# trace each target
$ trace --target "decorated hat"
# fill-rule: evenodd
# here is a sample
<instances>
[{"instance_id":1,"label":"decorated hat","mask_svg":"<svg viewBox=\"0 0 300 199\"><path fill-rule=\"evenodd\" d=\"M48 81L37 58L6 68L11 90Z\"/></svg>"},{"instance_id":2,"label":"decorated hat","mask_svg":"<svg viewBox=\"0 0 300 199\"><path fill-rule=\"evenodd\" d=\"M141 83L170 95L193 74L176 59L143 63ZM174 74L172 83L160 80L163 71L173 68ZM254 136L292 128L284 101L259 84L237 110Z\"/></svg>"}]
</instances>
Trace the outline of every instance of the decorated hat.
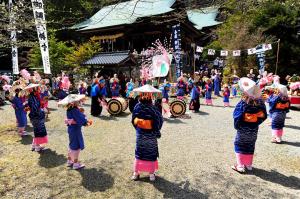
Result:
<instances>
[{"instance_id":1,"label":"decorated hat","mask_svg":"<svg viewBox=\"0 0 300 199\"><path fill-rule=\"evenodd\" d=\"M32 89L40 86L40 84L34 84L32 83L30 84L23 89L25 90Z\"/></svg>"},{"instance_id":2,"label":"decorated hat","mask_svg":"<svg viewBox=\"0 0 300 199\"><path fill-rule=\"evenodd\" d=\"M62 100L58 102L58 105L61 106L65 106L70 104L73 103L81 101L84 99L85 99L86 96L85 95L71 94L69 95Z\"/></svg>"},{"instance_id":3,"label":"decorated hat","mask_svg":"<svg viewBox=\"0 0 300 199\"><path fill-rule=\"evenodd\" d=\"M261 97L261 91L258 85L256 85L256 83L252 80L248 78L244 77L242 78L241 78L238 84L241 91L248 96L252 98L257 99Z\"/></svg>"},{"instance_id":4,"label":"decorated hat","mask_svg":"<svg viewBox=\"0 0 300 199\"><path fill-rule=\"evenodd\" d=\"M140 96L149 98L153 99L151 98L161 98L162 92L158 89L157 89L150 85L147 84L143 86L135 89L133 91L134 94L133 94L136 98L136 96Z\"/></svg>"},{"instance_id":5,"label":"decorated hat","mask_svg":"<svg viewBox=\"0 0 300 199\"><path fill-rule=\"evenodd\" d=\"M1 77L0 75L1 78L0 79L5 80L8 84L10 82L10 78L6 75L2 75Z\"/></svg>"},{"instance_id":6,"label":"decorated hat","mask_svg":"<svg viewBox=\"0 0 300 199\"><path fill-rule=\"evenodd\" d=\"M276 87L279 91L281 95L286 96L288 96L288 92L287 87L281 84L277 84Z\"/></svg>"}]
</instances>

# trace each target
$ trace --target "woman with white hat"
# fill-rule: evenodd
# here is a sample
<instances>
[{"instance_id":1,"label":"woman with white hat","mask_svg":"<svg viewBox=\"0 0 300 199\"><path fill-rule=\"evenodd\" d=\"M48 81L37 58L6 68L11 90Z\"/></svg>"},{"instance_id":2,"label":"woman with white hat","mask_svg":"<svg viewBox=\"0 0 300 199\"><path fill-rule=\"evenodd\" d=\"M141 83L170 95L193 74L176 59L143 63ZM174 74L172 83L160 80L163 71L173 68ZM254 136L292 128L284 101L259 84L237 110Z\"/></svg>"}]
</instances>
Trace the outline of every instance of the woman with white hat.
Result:
<instances>
[{"instance_id":1,"label":"woman with white hat","mask_svg":"<svg viewBox=\"0 0 300 199\"><path fill-rule=\"evenodd\" d=\"M140 102L136 105L132 114L132 123L136 130L136 147L135 152L134 173L131 180L138 180L139 178L140 172L148 172L150 175L150 181L155 181L155 173L158 169L158 156L159 156L157 139L161 137L160 129L161 130L163 123L162 115L157 107L152 104L152 99L154 99L156 95L161 95L161 91L149 85L146 85L133 91L139 93L139 98Z\"/></svg>"},{"instance_id":2,"label":"woman with white hat","mask_svg":"<svg viewBox=\"0 0 300 199\"><path fill-rule=\"evenodd\" d=\"M271 118L272 135L273 137L271 141L273 143L282 143L283 129L285 123L286 113L290 112L289 111L290 105L290 100L289 102L287 87L283 85L279 84L276 84L275 87L273 94L270 95L267 101L269 104L270 109L269 110Z\"/></svg>"},{"instance_id":3,"label":"woman with white hat","mask_svg":"<svg viewBox=\"0 0 300 199\"><path fill-rule=\"evenodd\" d=\"M237 162L232 168L234 170L241 173L252 170L252 166L253 158L259 125L267 118L266 108L264 102L261 98L261 91L258 85L253 81L248 78L241 78L239 82L239 86L243 94L241 101L237 104L233 114L234 122L234 126L237 131L234 144Z\"/></svg>"}]
</instances>

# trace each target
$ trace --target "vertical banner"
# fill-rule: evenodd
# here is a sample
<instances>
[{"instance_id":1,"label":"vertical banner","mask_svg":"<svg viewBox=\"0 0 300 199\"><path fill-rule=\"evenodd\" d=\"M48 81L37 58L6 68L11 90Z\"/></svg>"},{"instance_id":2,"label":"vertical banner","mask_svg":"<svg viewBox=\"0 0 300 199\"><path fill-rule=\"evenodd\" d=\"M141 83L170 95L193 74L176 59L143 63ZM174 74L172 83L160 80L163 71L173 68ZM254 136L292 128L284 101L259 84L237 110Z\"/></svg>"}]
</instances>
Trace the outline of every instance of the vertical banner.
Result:
<instances>
[{"instance_id":1,"label":"vertical banner","mask_svg":"<svg viewBox=\"0 0 300 199\"><path fill-rule=\"evenodd\" d=\"M11 48L12 62L13 74L16 75L20 74L19 73L18 60L18 56L17 39L17 33L15 25L15 21L13 9L13 4L12 0L9 0L9 6L8 4L9 10L10 19L11 37L10 35L12 50Z\"/></svg>"},{"instance_id":2,"label":"vertical banner","mask_svg":"<svg viewBox=\"0 0 300 199\"><path fill-rule=\"evenodd\" d=\"M49 48L47 34L46 24L44 8L43 0L31 0L32 4L36 27L40 46L42 59L43 63L44 73L47 74L51 74L50 63L49 52Z\"/></svg>"},{"instance_id":3,"label":"vertical banner","mask_svg":"<svg viewBox=\"0 0 300 199\"><path fill-rule=\"evenodd\" d=\"M265 50L263 45L258 45L256 48L256 53L258 65L259 73L260 75L264 75L263 74L265 70Z\"/></svg>"},{"instance_id":4,"label":"vertical banner","mask_svg":"<svg viewBox=\"0 0 300 199\"><path fill-rule=\"evenodd\" d=\"M179 78L181 76L182 72L182 67L181 50L181 39L180 24L178 24L173 26L172 27L172 35L173 47L175 55L175 61L176 73L176 77Z\"/></svg>"}]
</instances>

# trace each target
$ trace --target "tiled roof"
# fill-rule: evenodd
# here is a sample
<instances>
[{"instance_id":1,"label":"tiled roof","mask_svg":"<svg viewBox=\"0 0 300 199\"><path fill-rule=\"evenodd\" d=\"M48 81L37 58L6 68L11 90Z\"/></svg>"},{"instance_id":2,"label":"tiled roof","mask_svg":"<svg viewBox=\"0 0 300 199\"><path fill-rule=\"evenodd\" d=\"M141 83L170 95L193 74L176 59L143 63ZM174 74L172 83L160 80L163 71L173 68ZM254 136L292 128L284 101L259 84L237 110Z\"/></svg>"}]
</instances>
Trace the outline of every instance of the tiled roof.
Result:
<instances>
[{"instance_id":1,"label":"tiled roof","mask_svg":"<svg viewBox=\"0 0 300 199\"><path fill-rule=\"evenodd\" d=\"M129 60L129 51L120 51L118 52L109 52L101 53L96 55L90 59L84 62L83 65L116 65L126 61Z\"/></svg>"},{"instance_id":2,"label":"tiled roof","mask_svg":"<svg viewBox=\"0 0 300 199\"><path fill-rule=\"evenodd\" d=\"M131 24L137 21L138 18L148 17L151 16L158 15L166 13L173 11L171 7L175 2L177 0L148 0L146 1L132 0L104 7L93 16L89 19L72 27L72 28L77 29L86 30L97 29L101 28L127 24Z\"/></svg>"}]
</instances>

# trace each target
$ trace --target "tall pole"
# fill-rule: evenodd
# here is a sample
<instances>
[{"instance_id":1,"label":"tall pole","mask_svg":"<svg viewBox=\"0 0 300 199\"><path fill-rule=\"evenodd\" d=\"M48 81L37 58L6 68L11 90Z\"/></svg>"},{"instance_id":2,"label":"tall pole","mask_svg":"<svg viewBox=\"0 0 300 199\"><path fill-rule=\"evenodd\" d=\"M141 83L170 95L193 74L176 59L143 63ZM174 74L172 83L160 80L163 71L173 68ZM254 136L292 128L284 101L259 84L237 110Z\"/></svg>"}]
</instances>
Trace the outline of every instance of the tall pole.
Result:
<instances>
[{"instance_id":1,"label":"tall pole","mask_svg":"<svg viewBox=\"0 0 300 199\"><path fill-rule=\"evenodd\" d=\"M278 41L277 54L276 66L275 75L277 75L278 67L279 58L280 48L280 38Z\"/></svg>"},{"instance_id":2,"label":"tall pole","mask_svg":"<svg viewBox=\"0 0 300 199\"><path fill-rule=\"evenodd\" d=\"M13 8L13 1L11 0L9 0L9 15L10 21L11 35L11 47L12 61L13 75L17 75L19 74L18 57L17 38L17 32L15 22L15 14Z\"/></svg>"}]
</instances>

